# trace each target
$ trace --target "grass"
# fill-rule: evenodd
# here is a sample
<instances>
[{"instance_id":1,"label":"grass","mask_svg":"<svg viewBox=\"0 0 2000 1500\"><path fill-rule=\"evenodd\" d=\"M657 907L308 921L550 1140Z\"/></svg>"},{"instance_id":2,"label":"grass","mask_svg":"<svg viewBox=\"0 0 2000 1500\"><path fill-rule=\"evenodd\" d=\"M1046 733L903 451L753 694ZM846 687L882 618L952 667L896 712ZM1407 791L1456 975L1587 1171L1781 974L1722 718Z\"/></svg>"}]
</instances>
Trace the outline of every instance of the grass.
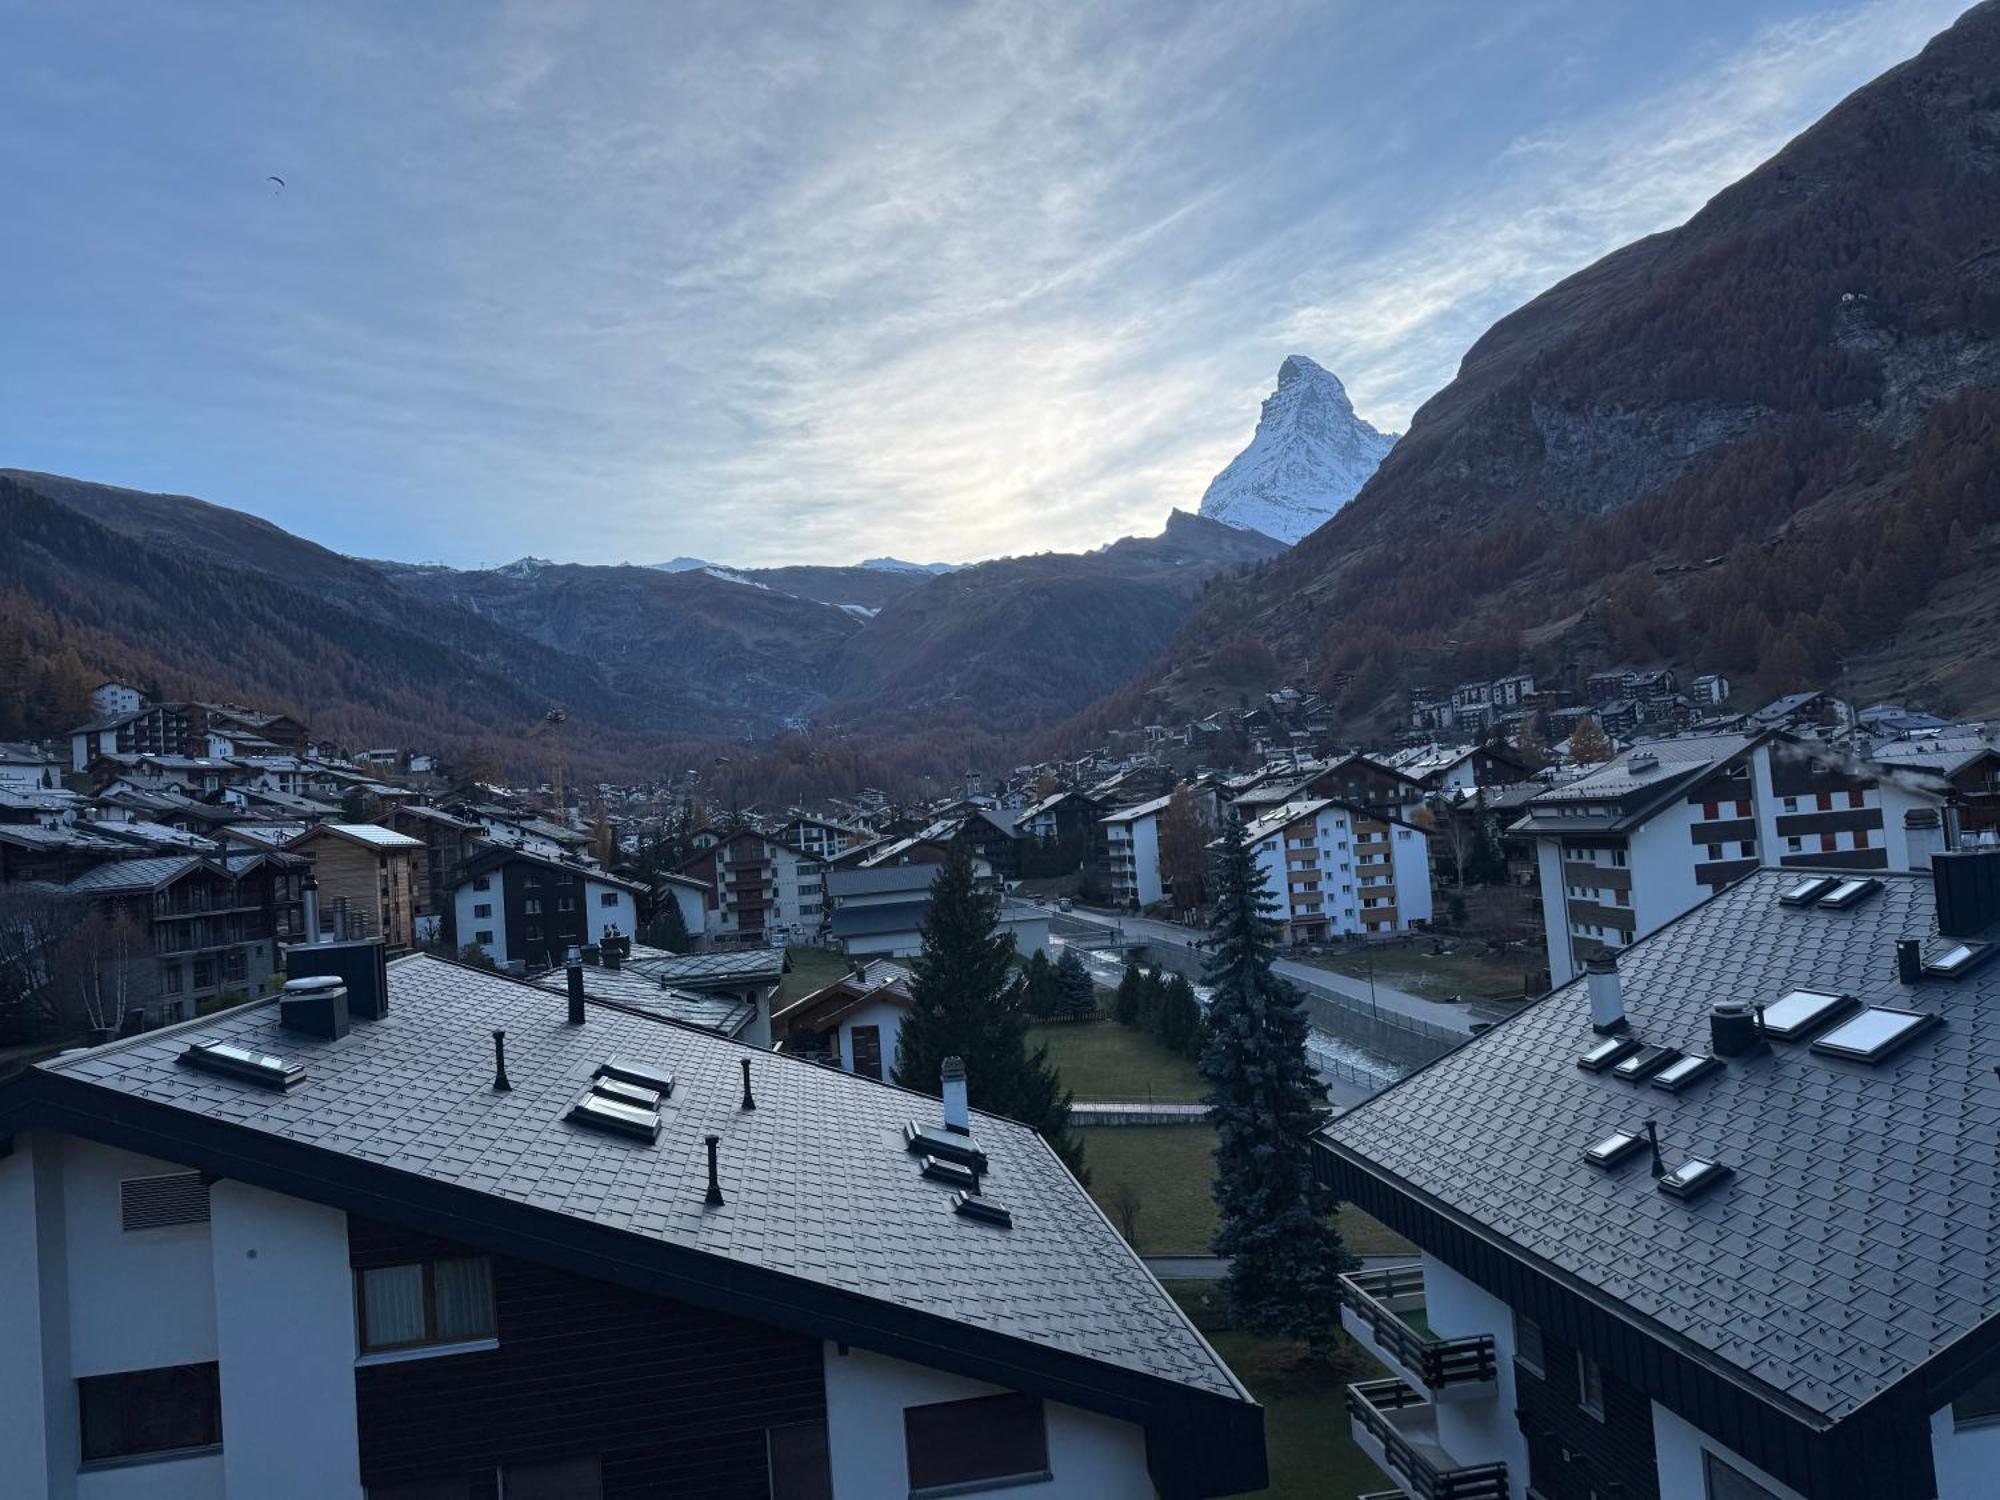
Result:
<instances>
[{"instance_id":1,"label":"grass","mask_svg":"<svg viewBox=\"0 0 2000 1500\"><path fill-rule=\"evenodd\" d=\"M780 1007L831 984L848 970L848 962L844 956L830 949L806 946L793 946L788 949L790 967L781 980L772 1008Z\"/></svg>"},{"instance_id":2,"label":"grass","mask_svg":"<svg viewBox=\"0 0 2000 1500\"><path fill-rule=\"evenodd\" d=\"M1092 1195L1115 1225L1122 1226L1119 1205L1125 1187L1138 1193L1136 1248L1145 1255L1206 1255L1218 1223L1211 1193L1215 1132L1207 1125L1182 1126L1104 1126L1079 1128L1075 1133L1084 1141ZM1416 1254L1410 1243L1354 1207L1343 1205L1337 1219L1347 1249L1359 1255Z\"/></svg>"},{"instance_id":3,"label":"grass","mask_svg":"<svg viewBox=\"0 0 2000 1500\"><path fill-rule=\"evenodd\" d=\"M1345 1385L1386 1373L1353 1341L1343 1341L1343 1353L1332 1365L1310 1362L1301 1343L1265 1338L1231 1328L1214 1288L1209 1282L1166 1282L1167 1289L1265 1409L1265 1434L1271 1486L1254 1494L1269 1500L1318 1500L1327 1496L1348 1496L1391 1488L1390 1482L1353 1441L1344 1402Z\"/></svg>"},{"instance_id":4,"label":"grass","mask_svg":"<svg viewBox=\"0 0 2000 1500\"><path fill-rule=\"evenodd\" d=\"M1372 959L1374 978L1387 985L1432 1000L1523 994L1528 975L1540 967L1538 956L1521 953L1498 959L1466 948L1439 955L1425 947L1377 948ZM1301 960L1312 965L1355 978L1367 979L1370 969L1370 956L1359 950Z\"/></svg>"},{"instance_id":5,"label":"grass","mask_svg":"<svg viewBox=\"0 0 2000 1500\"><path fill-rule=\"evenodd\" d=\"M1109 1019L1093 1023L1053 1023L1031 1027L1028 1045L1046 1044L1064 1083L1078 1101L1147 1099L1163 1102L1199 1102L1206 1088L1194 1063L1172 1052L1154 1036Z\"/></svg>"}]
</instances>

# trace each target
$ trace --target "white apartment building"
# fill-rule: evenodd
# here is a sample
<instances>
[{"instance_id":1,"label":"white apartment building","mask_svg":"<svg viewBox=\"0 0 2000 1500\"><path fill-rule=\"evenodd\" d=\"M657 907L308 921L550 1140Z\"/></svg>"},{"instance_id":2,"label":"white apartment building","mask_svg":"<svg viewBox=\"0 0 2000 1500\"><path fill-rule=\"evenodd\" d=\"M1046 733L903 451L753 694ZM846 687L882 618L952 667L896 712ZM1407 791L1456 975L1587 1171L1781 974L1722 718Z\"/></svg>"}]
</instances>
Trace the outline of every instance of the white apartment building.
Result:
<instances>
[{"instance_id":1,"label":"white apartment building","mask_svg":"<svg viewBox=\"0 0 2000 1500\"><path fill-rule=\"evenodd\" d=\"M1144 908L1165 899L1160 863L1159 820L1172 798L1168 795L1115 812L1098 820L1105 841L1109 888L1114 906Z\"/></svg>"},{"instance_id":2,"label":"white apartment building","mask_svg":"<svg viewBox=\"0 0 2000 1500\"><path fill-rule=\"evenodd\" d=\"M1433 915L1428 835L1422 830L1380 812L1328 799L1311 799L1289 803L1269 812L1245 831L1288 943L1315 942L1342 936L1391 934L1427 924Z\"/></svg>"}]
</instances>

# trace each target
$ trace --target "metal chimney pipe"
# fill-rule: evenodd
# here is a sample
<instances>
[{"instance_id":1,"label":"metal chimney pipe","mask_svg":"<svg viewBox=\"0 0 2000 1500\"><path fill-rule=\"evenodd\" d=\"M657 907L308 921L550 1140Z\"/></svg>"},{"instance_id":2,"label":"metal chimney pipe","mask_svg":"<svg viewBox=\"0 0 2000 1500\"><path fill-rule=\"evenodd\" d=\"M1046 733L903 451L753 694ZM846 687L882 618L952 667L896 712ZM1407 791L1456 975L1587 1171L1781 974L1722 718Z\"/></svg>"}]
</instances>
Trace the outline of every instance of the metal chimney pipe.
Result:
<instances>
[{"instance_id":1,"label":"metal chimney pipe","mask_svg":"<svg viewBox=\"0 0 2000 1500\"><path fill-rule=\"evenodd\" d=\"M1593 1029L1600 1034L1620 1032L1627 1028L1620 978L1617 971L1615 955L1600 952L1587 959L1585 966Z\"/></svg>"},{"instance_id":2,"label":"metal chimney pipe","mask_svg":"<svg viewBox=\"0 0 2000 1500\"><path fill-rule=\"evenodd\" d=\"M505 1030L497 1028L492 1031L495 1053L495 1078L492 1086L494 1091L511 1091L511 1085L506 1071L505 1054Z\"/></svg>"},{"instance_id":3,"label":"metal chimney pipe","mask_svg":"<svg viewBox=\"0 0 2000 1500\"><path fill-rule=\"evenodd\" d=\"M750 1060L746 1057L741 1060L743 1090L742 1095L741 1108L746 1111L754 1110L756 1107L752 1091L750 1071Z\"/></svg>"},{"instance_id":4,"label":"metal chimney pipe","mask_svg":"<svg viewBox=\"0 0 2000 1500\"><path fill-rule=\"evenodd\" d=\"M719 1135L709 1134L705 1137L708 1159L708 1183L705 1201L709 1206L720 1206L725 1202L719 1181L718 1160Z\"/></svg>"},{"instance_id":5,"label":"metal chimney pipe","mask_svg":"<svg viewBox=\"0 0 2000 1500\"><path fill-rule=\"evenodd\" d=\"M571 946L566 957L566 972L568 1003L568 1025L581 1026L585 1023L584 996L584 983L581 954L577 947Z\"/></svg>"},{"instance_id":6,"label":"metal chimney pipe","mask_svg":"<svg viewBox=\"0 0 2000 1500\"><path fill-rule=\"evenodd\" d=\"M302 886L302 923L304 930L301 942L307 944L317 944L320 938L319 925L318 882L310 870L305 875Z\"/></svg>"},{"instance_id":7,"label":"metal chimney pipe","mask_svg":"<svg viewBox=\"0 0 2000 1500\"><path fill-rule=\"evenodd\" d=\"M1915 985L1922 979L1923 970L1922 943L1918 938L1897 938L1895 949L1899 982L1906 985Z\"/></svg>"},{"instance_id":8,"label":"metal chimney pipe","mask_svg":"<svg viewBox=\"0 0 2000 1500\"><path fill-rule=\"evenodd\" d=\"M941 1066L941 1087L943 1122L947 1131L961 1135L970 1136L968 1089L966 1069L962 1059L954 1056L943 1059Z\"/></svg>"},{"instance_id":9,"label":"metal chimney pipe","mask_svg":"<svg viewBox=\"0 0 2000 1500\"><path fill-rule=\"evenodd\" d=\"M1656 1179L1664 1177L1666 1172L1660 1151L1657 1128L1654 1120L1649 1118L1645 1123L1651 1153L1651 1175Z\"/></svg>"}]
</instances>

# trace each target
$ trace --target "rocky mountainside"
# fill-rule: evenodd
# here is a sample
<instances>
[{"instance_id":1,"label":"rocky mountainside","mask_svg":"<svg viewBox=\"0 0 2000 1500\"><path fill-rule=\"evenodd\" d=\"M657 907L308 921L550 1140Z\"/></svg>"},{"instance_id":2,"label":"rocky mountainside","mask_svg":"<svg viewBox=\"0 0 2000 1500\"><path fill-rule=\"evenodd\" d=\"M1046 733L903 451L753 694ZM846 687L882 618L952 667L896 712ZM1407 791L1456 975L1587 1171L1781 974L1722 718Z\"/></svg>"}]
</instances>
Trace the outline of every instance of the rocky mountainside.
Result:
<instances>
[{"instance_id":1,"label":"rocky mountainside","mask_svg":"<svg viewBox=\"0 0 2000 1500\"><path fill-rule=\"evenodd\" d=\"M2000 219L2000 5L1987 0L1911 60L1869 84L1682 226L1619 250L1534 299L1483 335L1354 501L1263 574L1214 589L1156 686L1175 706L1192 707L1237 690L1216 668L1227 647L1253 641L1281 673L1337 693L1352 717L1390 719L1410 685L1440 686L1531 661L1548 677L1619 663L1676 663L1776 691L1839 679L1859 699L1896 696L1959 712L2000 712Z\"/></svg>"},{"instance_id":2,"label":"rocky mountainside","mask_svg":"<svg viewBox=\"0 0 2000 1500\"><path fill-rule=\"evenodd\" d=\"M1257 531L1293 544L1322 524L1357 494L1396 442L1395 434L1383 434L1357 415L1340 380L1308 357L1292 354L1281 364L1276 389L1263 403L1257 428L1249 445L1211 482L1200 503L1200 515L1234 527Z\"/></svg>"},{"instance_id":3,"label":"rocky mountainside","mask_svg":"<svg viewBox=\"0 0 2000 1500\"><path fill-rule=\"evenodd\" d=\"M1156 657L1186 621L1209 582L1227 570L1265 562L1284 549L1268 537L1176 511L1157 538L1127 538L1088 555L1047 554L978 564L937 576L886 605L868 627L851 638L838 657L827 718L838 725L906 727L923 716L963 720L1000 734L1032 729L1070 714L1124 682Z\"/></svg>"}]
</instances>

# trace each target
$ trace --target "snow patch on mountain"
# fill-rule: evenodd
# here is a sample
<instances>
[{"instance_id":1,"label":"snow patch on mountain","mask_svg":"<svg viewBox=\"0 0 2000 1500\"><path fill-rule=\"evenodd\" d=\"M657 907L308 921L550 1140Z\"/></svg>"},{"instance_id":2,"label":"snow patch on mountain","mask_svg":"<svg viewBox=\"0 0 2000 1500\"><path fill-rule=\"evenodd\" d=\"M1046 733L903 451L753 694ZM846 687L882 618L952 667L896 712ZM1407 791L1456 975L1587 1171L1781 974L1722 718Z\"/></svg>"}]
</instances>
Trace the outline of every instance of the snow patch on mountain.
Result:
<instances>
[{"instance_id":1,"label":"snow patch on mountain","mask_svg":"<svg viewBox=\"0 0 2000 1500\"><path fill-rule=\"evenodd\" d=\"M667 562L650 565L653 569L673 573L700 570L711 566L706 560L687 556L679 556Z\"/></svg>"},{"instance_id":2,"label":"snow patch on mountain","mask_svg":"<svg viewBox=\"0 0 2000 1500\"><path fill-rule=\"evenodd\" d=\"M533 577L545 569L556 566L552 560L529 555L492 569L495 574L516 579L524 579Z\"/></svg>"},{"instance_id":3,"label":"snow patch on mountain","mask_svg":"<svg viewBox=\"0 0 2000 1500\"><path fill-rule=\"evenodd\" d=\"M935 575L952 573L959 570L959 565L947 563L934 563L922 564L885 556L864 560L859 567L880 571L930 574Z\"/></svg>"},{"instance_id":4,"label":"snow patch on mountain","mask_svg":"<svg viewBox=\"0 0 2000 1500\"><path fill-rule=\"evenodd\" d=\"M1200 515L1241 529L1258 531L1292 545L1312 531L1352 499L1384 459L1399 435L1382 433L1357 415L1339 379L1308 357L1293 354L1282 363L1275 391L1263 403L1257 428L1249 445L1211 482L1199 506Z\"/></svg>"}]
</instances>

